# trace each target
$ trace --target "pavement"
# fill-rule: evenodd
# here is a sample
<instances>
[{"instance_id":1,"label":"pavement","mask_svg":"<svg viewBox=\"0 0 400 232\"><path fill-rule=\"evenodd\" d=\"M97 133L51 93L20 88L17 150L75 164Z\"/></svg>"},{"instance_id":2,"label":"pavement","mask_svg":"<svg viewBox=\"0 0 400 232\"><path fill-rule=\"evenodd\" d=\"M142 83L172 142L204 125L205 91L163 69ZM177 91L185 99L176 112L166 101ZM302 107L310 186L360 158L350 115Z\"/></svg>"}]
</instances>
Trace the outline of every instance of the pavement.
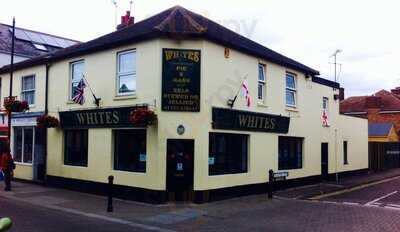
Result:
<instances>
[{"instance_id":1,"label":"pavement","mask_svg":"<svg viewBox=\"0 0 400 232\"><path fill-rule=\"evenodd\" d=\"M114 199L114 213L106 213L107 202L105 197L19 182L13 182L13 192L4 192L0 189L0 217L9 216L14 220L13 231L158 231L162 232L185 231L311 231L400 231L400 210L390 209L400 204L400 194L394 191L400 191L400 170L356 177L342 181L339 191L331 190L328 194L320 195L319 201L302 200L300 196L310 195L315 192L316 185L279 192L277 197L269 201L265 194L255 195L198 205L189 203L183 204L173 203L162 205L155 205ZM321 190L335 189L336 183L324 183L327 187ZM347 185L351 190L342 189ZM295 196L290 198L280 195ZM379 205L388 207L377 207L373 205Z\"/></svg>"},{"instance_id":2,"label":"pavement","mask_svg":"<svg viewBox=\"0 0 400 232\"><path fill-rule=\"evenodd\" d=\"M338 181L328 181L316 184L287 189L275 192L275 195L285 198L296 199L309 199L314 200L326 195L347 190L374 183L391 179L400 176L400 169L394 169L375 173L373 172L358 174L339 179Z\"/></svg>"}]
</instances>

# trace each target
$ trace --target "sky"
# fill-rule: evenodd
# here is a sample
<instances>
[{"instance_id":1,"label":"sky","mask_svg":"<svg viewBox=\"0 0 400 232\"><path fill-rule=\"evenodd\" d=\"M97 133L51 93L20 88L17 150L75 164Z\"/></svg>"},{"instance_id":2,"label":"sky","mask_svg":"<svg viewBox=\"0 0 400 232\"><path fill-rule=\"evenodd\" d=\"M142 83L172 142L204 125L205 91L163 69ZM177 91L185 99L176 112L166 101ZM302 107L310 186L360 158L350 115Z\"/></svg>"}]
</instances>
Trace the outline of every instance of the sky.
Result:
<instances>
[{"instance_id":1,"label":"sky","mask_svg":"<svg viewBox=\"0 0 400 232\"><path fill-rule=\"evenodd\" d=\"M400 16L398 12L400 5L399 1L385 0L378 1L370 0L337 0L333 1L307 0L298 1L290 0L251 0L243 1L221 0L134 0L132 8L135 17L135 21L139 21L173 6L180 5L215 21L267 47L320 71L322 77L327 79L334 80L334 68L332 54L338 49L343 50L338 55L338 81L346 90L346 96L363 95L371 94L381 89L390 89L400 85L400 73L398 56L400 52L400 32L399 28ZM116 9L111 0L1 0L0 17L0 22L10 24L14 15L18 27L35 30L82 41L87 41L111 32L115 30L116 14ZM116 0L118 20L125 11L130 9L130 0Z\"/></svg>"}]
</instances>

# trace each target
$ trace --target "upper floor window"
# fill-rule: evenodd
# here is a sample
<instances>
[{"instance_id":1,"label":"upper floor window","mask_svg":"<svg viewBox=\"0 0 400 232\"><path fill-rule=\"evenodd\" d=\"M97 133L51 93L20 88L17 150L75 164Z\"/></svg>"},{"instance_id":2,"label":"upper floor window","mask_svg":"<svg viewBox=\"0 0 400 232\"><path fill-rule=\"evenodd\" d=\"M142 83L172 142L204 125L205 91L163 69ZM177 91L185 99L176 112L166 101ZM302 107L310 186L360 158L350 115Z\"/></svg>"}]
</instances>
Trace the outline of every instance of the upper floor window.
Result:
<instances>
[{"instance_id":1,"label":"upper floor window","mask_svg":"<svg viewBox=\"0 0 400 232\"><path fill-rule=\"evenodd\" d=\"M118 90L117 94L120 95L127 95L135 93L136 89L136 51L134 50L129 50L131 51L126 51L118 53L118 59L117 57L118 62L117 67L117 86Z\"/></svg>"},{"instance_id":2,"label":"upper floor window","mask_svg":"<svg viewBox=\"0 0 400 232\"><path fill-rule=\"evenodd\" d=\"M286 105L292 107L296 107L297 101L297 88L296 77L294 74L290 73L286 73Z\"/></svg>"},{"instance_id":3,"label":"upper floor window","mask_svg":"<svg viewBox=\"0 0 400 232\"><path fill-rule=\"evenodd\" d=\"M76 92L79 84L80 82L84 77L85 68L85 64L83 60L82 61L78 61L73 63L72 62L70 66L71 80L71 87L70 98L71 98L77 94Z\"/></svg>"},{"instance_id":4,"label":"upper floor window","mask_svg":"<svg viewBox=\"0 0 400 232\"><path fill-rule=\"evenodd\" d=\"M22 77L21 94L21 98L23 101L27 101L28 104L31 105L35 104L35 75L28 75L30 76L26 76Z\"/></svg>"},{"instance_id":5,"label":"upper floor window","mask_svg":"<svg viewBox=\"0 0 400 232\"><path fill-rule=\"evenodd\" d=\"M265 100L266 92L266 75L265 69L266 71L266 66L263 64L259 64L258 67L258 100L263 101Z\"/></svg>"}]
</instances>

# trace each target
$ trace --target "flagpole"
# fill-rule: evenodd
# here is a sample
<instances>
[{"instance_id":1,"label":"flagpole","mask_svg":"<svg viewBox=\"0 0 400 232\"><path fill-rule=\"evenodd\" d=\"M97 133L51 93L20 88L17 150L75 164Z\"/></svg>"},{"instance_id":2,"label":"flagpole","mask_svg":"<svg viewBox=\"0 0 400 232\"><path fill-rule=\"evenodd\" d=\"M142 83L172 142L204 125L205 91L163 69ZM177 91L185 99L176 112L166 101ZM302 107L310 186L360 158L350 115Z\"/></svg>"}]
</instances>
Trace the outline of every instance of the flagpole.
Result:
<instances>
[{"instance_id":1,"label":"flagpole","mask_svg":"<svg viewBox=\"0 0 400 232\"><path fill-rule=\"evenodd\" d=\"M99 107L100 101L101 99L96 97L96 96L93 91L89 83L85 77L85 75L82 75L82 77L85 81L90 90L95 101L95 103L97 106L98 107Z\"/></svg>"},{"instance_id":2,"label":"flagpole","mask_svg":"<svg viewBox=\"0 0 400 232\"><path fill-rule=\"evenodd\" d=\"M236 94L233 99L229 99L228 102L228 104L232 109L234 105L239 94L244 82L247 78L248 74L246 74L242 80L241 84L240 85Z\"/></svg>"}]
</instances>

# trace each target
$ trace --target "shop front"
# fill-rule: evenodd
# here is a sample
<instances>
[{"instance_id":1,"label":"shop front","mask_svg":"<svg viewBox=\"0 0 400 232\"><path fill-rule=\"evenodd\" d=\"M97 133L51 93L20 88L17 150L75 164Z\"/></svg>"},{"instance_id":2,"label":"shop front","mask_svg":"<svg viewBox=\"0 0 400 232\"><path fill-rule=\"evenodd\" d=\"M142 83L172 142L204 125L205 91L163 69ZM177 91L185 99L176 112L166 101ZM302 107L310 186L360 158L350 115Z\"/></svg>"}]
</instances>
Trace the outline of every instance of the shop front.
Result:
<instances>
[{"instance_id":1,"label":"shop front","mask_svg":"<svg viewBox=\"0 0 400 232\"><path fill-rule=\"evenodd\" d=\"M39 182L43 182L45 177L45 153L44 149L45 143L45 132L43 128L38 128L36 118L44 114L42 112L36 112L32 113L27 113L13 114L11 121L12 130L11 145L11 149L16 165L15 177L21 179Z\"/></svg>"}]
</instances>

